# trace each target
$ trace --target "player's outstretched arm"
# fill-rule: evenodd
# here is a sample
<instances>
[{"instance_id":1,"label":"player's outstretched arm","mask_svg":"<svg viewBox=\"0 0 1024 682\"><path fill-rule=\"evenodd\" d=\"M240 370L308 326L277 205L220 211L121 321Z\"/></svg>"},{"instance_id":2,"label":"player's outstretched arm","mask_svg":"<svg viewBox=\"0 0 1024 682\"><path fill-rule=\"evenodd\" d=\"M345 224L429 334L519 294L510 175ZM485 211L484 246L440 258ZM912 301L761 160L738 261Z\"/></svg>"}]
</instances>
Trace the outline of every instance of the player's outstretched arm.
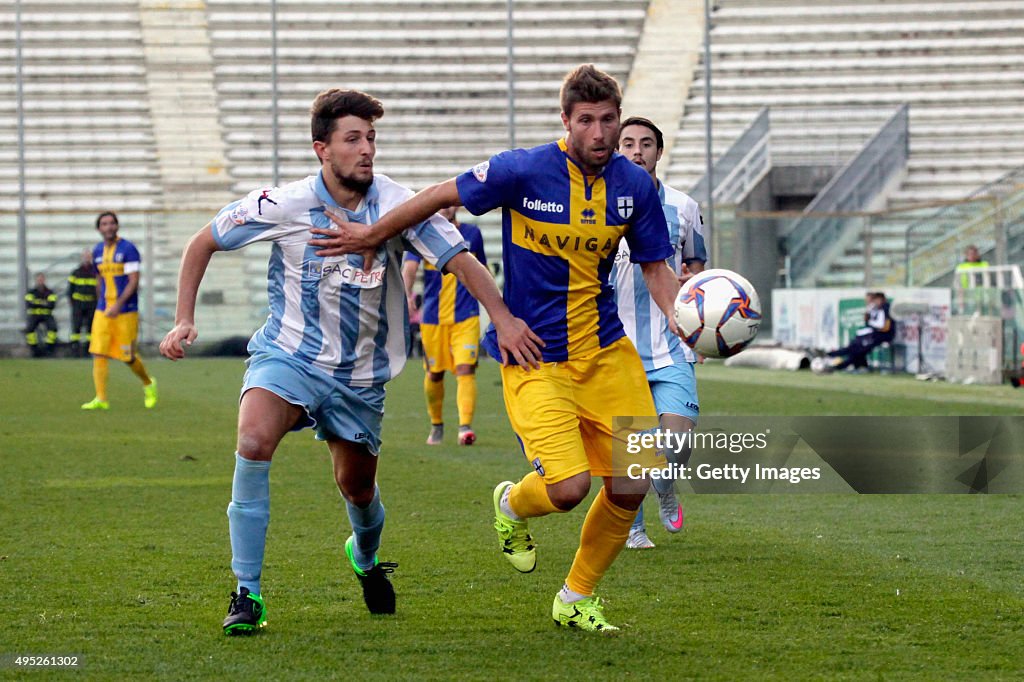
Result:
<instances>
[{"instance_id":1,"label":"player's outstretched arm","mask_svg":"<svg viewBox=\"0 0 1024 682\"><path fill-rule=\"evenodd\" d=\"M674 309L675 299L680 288L678 279L676 275L665 261L640 263L646 285L653 299L658 306L668 319L670 330L679 336L679 330L674 320Z\"/></svg>"},{"instance_id":2,"label":"player's outstretched arm","mask_svg":"<svg viewBox=\"0 0 1024 682\"><path fill-rule=\"evenodd\" d=\"M213 237L211 225L207 224L189 240L184 250L180 267L178 282L178 293L175 317L175 326L165 337L160 344L160 354L172 360L182 359L185 355L185 346L189 346L194 342L198 335L194 322L195 308L199 286L212 256L219 248Z\"/></svg>"},{"instance_id":3,"label":"player's outstretched arm","mask_svg":"<svg viewBox=\"0 0 1024 682\"><path fill-rule=\"evenodd\" d=\"M364 253L371 250L410 227L421 223L440 210L450 206L462 206L455 180L453 179L427 187L383 216L374 224L369 226L346 222L331 212L326 213L336 225L336 229L314 228L310 231L319 237L309 241L310 245L318 248L316 255L326 257L354 253Z\"/></svg>"},{"instance_id":4,"label":"player's outstretched arm","mask_svg":"<svg viewBox=\"0 0 1024 682\"><path fill-rule=\"evenodd\" d=\"M514 316L505 304L490 273L472 253L464 251L451 258L445 266L446 270L456 276L474 298L484 306L490 316L496 330L503 364L507 364L510 354L519 365L527 369L531 367L538 368L542 359L541 348L545 345L542 339L533 332L524 321Z\"/></svg>"}]
</instances>

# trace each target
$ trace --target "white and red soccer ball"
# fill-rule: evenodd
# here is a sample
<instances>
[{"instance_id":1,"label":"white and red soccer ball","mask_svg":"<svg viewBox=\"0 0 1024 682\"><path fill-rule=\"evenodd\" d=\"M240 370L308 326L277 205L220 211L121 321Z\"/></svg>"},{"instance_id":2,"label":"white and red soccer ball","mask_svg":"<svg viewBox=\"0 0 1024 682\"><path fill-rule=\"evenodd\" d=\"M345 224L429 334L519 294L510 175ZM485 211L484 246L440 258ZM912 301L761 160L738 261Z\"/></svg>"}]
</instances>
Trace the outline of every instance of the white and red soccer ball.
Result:
<instances>
[{"instance_id":1,"label":"white and red soccer ball","mask_svg":"<svg viewBox=\"0 0 1024 682\"><path fill-rule=\"evenodd\" d=\"M706 357L725 358L739 353L756 337L762 318L759 296L748 280L733 271L722 269L712 269L697 274L683 285L676 299L674 310L674 318L681 331L684 342L696 352Z\"/></svg>"}]
</instances>

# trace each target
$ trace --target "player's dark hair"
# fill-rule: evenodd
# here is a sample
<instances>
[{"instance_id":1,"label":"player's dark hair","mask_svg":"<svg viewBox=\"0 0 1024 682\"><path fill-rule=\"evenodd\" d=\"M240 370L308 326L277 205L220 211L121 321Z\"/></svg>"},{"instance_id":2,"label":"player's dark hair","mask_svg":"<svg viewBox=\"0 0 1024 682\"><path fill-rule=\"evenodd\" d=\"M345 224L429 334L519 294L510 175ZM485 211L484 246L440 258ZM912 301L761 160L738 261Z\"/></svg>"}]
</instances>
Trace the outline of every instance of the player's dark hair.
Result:
<instances>
[{"instance_id":1,"label":"player's dark hair","mask_svg":"<svg viewBox=\"0 0 1024 682\"><path fill-rule=\"evenodd\" d=\"M117 216L114 212L110 211L106 211L98 215L95 221L96 229L99 229L102 219L106 217L112 217L116 225L119 225L119 221Z\"/></svg>"},{"instance_id":2,"label":"player's dark hair","mask_svg":"<svg viewBox=\"0 0 1024 682\"><path fill-rule=\"evenodd\" d=\"M311 107L311 126L312 140L327 143L336 128L338 119L350 115L372 122L384 115L384 108L379 100L363 92L352 90L330 89L318 94Z\"/></svg>"},{"instance_id":3,"label":"player's dark hair","mask_svg":"<svg viewBox=\"0 0 1024 682\"><path fill-rule=\"evenodd\" d=\"M631 125L639 125L648 128L654 133L657 149L660 150L664 149L664 139L662 131L649 119L642 117L633 116L628 118L621 123L620 131Z\"/></svg>"},{"instance_id":4,"label":"player's dark hair","mask_svg":"<svg viewBox=\"0 0 1024 682\"><path fill-rule=\"evenodd\" d=\"M567 74L563 81L560 93L560 101L562 110L567 116L571 116L574 105L581 102L586 103L598 103L610 100L614 102L617 108L621 107L622 94L619 84L613 77L597 68L592 64L583 64Z\"/></svg>"}]
</instances>

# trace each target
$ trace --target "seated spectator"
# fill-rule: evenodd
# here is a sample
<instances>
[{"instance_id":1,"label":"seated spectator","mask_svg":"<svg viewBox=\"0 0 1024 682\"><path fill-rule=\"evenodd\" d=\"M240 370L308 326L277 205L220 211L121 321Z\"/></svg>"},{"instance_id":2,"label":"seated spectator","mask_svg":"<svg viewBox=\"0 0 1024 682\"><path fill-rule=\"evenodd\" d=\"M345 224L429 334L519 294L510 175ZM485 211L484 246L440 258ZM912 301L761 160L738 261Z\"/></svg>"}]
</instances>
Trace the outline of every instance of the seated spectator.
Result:
<instances>
[{"instance_id":1,"label":"seated spectator","mask_svg":"<svg viewBox=\"0 0 1024 682\"><path fill-rule=\"evenodd\" d=\"M828 356L833 358L831 362L824 365L824 369L834 371L849 367L866 370L868 366L867 359L872 350L882 344L893 340L895 335L895 323L890 314L890 305L884 293L873 292L867 294L865 298L867 309L865 316L865 326L857 330L856 334L847 346L830 352Z\"/></svg>"}]
</instances>

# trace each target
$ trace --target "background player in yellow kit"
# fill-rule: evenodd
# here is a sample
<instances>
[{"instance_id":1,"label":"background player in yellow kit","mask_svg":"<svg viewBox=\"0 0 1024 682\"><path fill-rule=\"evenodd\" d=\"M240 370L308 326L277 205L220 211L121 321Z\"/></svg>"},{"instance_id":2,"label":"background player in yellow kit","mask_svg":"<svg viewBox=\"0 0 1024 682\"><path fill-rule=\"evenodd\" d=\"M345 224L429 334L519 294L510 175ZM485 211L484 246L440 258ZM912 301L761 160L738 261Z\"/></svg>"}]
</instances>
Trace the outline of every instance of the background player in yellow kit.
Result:
<instances>
[{"instance_id":1,"label":"background player in yellow kit","mask_svg":"<svg viewBox=\"0 0 1024 682\"><path fill-rule=\"evenodd\" d=\"M477 392L475 372L477 367L480 333L479 304L453 274L443 273L428 263L424 267L424 288L420 330L423 344L425 369L424 388L431 427L427 440L427 445L440 445L443 439L443 408L445 371L453 372L456 377L459 420L458 445L472 445L477 437L472 428ZM483 265L487 265L482 236L477 225L459 222L456 216L457 207L449 207L438 212L457 228L475 256ZM418 254L408 251L403 266L403 278L412 310L413 286L421 259Z\"/></svg>"},{"instance_id":2,"label":"background player in yellow kit","mask_svg":"<svg viewBox=\"0 0 1024 682\"><path fill-rule=\"evenodd\" d=\"M145 408L153 408L157 402L157 383L149 374L137 354L138 320L138 288L141 264L141 256L133 243L118 236L119 224L115 212L104 212L97 217L96 228L104 239L93 248L93 261L97 270L97 308L93 318L89 351L93 356L93 375L96 393L94 399L80 406L86 410L108 410L109 406L107 393L108 359L122 360L143 383Z\"/></svg>"}]
</instances>

